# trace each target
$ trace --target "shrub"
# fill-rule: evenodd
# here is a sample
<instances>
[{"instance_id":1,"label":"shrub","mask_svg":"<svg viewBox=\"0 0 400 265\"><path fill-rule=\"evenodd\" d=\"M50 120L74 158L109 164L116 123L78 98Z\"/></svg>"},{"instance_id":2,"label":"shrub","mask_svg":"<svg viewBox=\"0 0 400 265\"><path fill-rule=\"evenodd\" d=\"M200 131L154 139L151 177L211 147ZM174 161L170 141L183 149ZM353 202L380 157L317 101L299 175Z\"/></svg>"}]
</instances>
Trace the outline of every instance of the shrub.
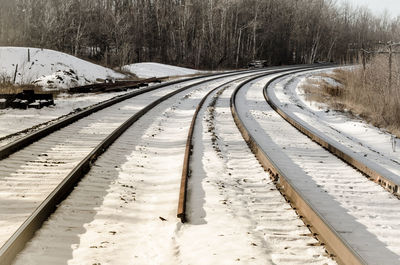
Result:
<instances>
[{"instance_id":1,"label":"shrub","mask_svg":"<svg viewBox=\"0 0 400 265\"><path fill-rule=\"evenodd\" d=\"M313 79L305 84L303 88L309 99L321 102L328 103L333 109L350 112L360 116L368 122L380 128L384 128L400 137L400 70L397 62L393 62L392 73L392 81L390 86L388 59L386 55L377 55L366 66L365 70L361 67L345 68L336 70L329 74L320 75L320 80ZM331 78L343 86L335 86L330 82L326 82L324 78Z\"/></svg>"}]
</instances>

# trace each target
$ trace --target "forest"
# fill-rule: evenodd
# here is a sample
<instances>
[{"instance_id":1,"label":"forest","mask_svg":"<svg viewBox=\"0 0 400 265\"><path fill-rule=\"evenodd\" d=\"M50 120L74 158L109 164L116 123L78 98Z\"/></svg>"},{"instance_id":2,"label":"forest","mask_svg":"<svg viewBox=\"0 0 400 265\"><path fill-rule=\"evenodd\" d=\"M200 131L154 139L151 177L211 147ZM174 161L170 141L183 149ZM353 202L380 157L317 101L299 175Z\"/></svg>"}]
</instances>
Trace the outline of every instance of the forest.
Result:
<instances>
[{"instance_id":1,"label":"forest","mask_svg":"<svg viewBox=\"0 0 400 265\"><path fill-rule=\"evenodd\" d=\"M262 59L273 65L335 61L339 63L351 62L358 54L359 48L369 49L379 42L396 41L400 35L400 19L393 19L387 15L375 16L367 9L339 3L333 0L0 0L0 46L25 46L54 49L112 67L116 67L136 62L151 61L204 69L217 69L243 67L252 59Z\"/></svg>"}]
</instances>

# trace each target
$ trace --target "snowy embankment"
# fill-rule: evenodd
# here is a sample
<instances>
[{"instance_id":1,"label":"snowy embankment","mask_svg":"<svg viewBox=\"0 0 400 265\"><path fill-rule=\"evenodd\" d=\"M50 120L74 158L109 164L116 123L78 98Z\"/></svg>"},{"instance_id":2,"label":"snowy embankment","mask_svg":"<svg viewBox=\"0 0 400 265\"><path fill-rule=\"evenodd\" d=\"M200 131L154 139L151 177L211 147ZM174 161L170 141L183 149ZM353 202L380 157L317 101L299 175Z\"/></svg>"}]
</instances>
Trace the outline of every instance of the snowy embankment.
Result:
<instances>
[{"instance_id":1,"label":"snowy embankment","mask_svg":"<svg viewBox=\"0 0 400 265\"><path fill-rule=\"evenodd\" d=\"M121 70L134 74L140 78L162 77L171 76L180 76L198 74L203 72L197 70L169 65L162 64L156 63L147 62L145 63L137 63L129 65L123 66Z\"/></svg>"},{"instance_id":2,"label":"snowy embankment","mask_svg":"<svg viewBox=\"0 0 400 265\"><path fill-rule=\"evenodd\" d=\"M110 69L88 62L67 54L51 50L30 48L8 47L0 47L0 80L6 79L12 81L17 65L18 65L16 80L16 84L29 84L33 83L39 86L43 86L45 90L55 90L93 83L99 78L103 79L108 78L116 79L125 77L125 76ZM30 109L26 110L12 109L8 108L0 111L0 138L4 137L43 123L44 125L72 112L77 109L84 108L119 95L126 92L115 92L103 94L84 94L72 95L62 94L58 95L55 101L57 105L40 109ZM146 73L150 76L189 74L198 72L194 70L160 64L145 63L134 65L139 77L142 73ZM0 141L0 146L7 144L14 139L13 137ZM28 49L30 58L28 59Z\"/></svg>"},{"instance_id":3,"label":"snowy embankment","mask_svg":"<svg viewBox=\"0 0 400 265\"><path fill-rule=\"evenodd\" d=\"M291 112L313 128L350 150L368 164L375 163L397 175L400 175L400 160L398 154L400 147L400 142L390 134L381 129L373 126L358 118L342 112L332 110L325 104L308 101L302 87L308 80L318 78L319 72L313 72L301 74L280 80L274 91L281 104L287 105L287 110Z\"/></svg>"},{"instance_id":4,"label":"snowy embankment","mask_svg":"<svg viewBox=\"0 0 400 265\"><path fill-rule=\"evenodd\" d=\"M16 84L35 84L48 89L76 87L74 86L84 85L96 82L96 79L114 79L123 78L126 76L111 69L100 66L64 53L46 49L15 47L0 47L0 78L12 81L17 68Z\"/></svg>"}]
</instances>

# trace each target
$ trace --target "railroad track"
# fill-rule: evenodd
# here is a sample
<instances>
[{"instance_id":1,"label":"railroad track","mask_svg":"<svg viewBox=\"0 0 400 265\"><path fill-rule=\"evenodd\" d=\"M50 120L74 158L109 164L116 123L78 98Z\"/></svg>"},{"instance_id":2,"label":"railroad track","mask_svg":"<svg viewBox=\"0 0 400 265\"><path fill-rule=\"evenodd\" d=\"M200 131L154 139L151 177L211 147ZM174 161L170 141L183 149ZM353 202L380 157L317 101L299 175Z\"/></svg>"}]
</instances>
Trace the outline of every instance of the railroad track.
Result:
<instances>
[{"instance_id":1,"label":"railroad track","mask_svg":"<svg viewBox=\"0 0 400 265\"><path fill-rule=\"evenodd\" d=\"M128 93L113 98L99 103L67 116L60 120L52 121L37 125L32 128L17 132L11 135L15 140L3 146L0 146L0 160L40 139L60 129L94 113L118 103L123 101L140 95L149 92L168 86L180 84L180 83L203 78L216 76L220 74L211 74L206 76L199 76L186 79L168 82L164 84L152 86L151 87ZM224 73L227 75L234 74L236 71ZM127 89L132 86L129 84L124 86ZM0 138L4 141L8 136ZM50 126L46 124L50 122Z\"/></svg>"},{"instance_id":2,"label":"railroad track","mask_svg":"<svg viewBox=\"0 0 400 265\"><path fill-rule=\"evenodd\" d=\"M187 183L190 176L190 164L191 154L193 146L193 139L196 122L198 118L200 112L205 102L215 91L222 90L228 83L217 87L207 93L202 99L197 106L190 125L189 132L187 138L184 161L183 162L183 168L182 173L181 184L178 209L177 213L177 217L180 218L183 223L186 221L186 207L187 187ZM256 74L248 80L244 82L247 83L266 75L272 75L277 73L281 73L287 71L279 69L275 71L271 71L265 74ZM306 71L315 68L315 66L303 66L301 71ZM242 79L244 78L239 78L229 82L231 83Z\"/></svg>"},{"instance_id":3,"label":"railroad track","mask_svg":"<svg viewBox=\"0 0 400 265\"><path fill-rule=\"evenodd\" d=\"M133 185L124 184L119 181L116 184L115 175L110 179L106 176L112 172L120 170L123 166L119 166L120 163L125 161L128 154L134 158L139 157L146 158L150 157L150 153L143 155L144 150L154 149L154 146L151 146L153 138L159 134L163 134L165 138L166 133L160 124L165 124L166 120L170 120L172 115L177 108L182 108L182 106L189 109L194 104L189 100L197 93L195 87L201 84L199 82L197 85L193 84L189 87L187 87L191 92L184 92L185 87L173 92L164 96L165 97L171 97L170 100L181 94L181 100L164 112L162 118L157 121L158 128L156 128L149 134L147 134L143 131L145 127L140 124L144 122L143 120L152 120L151 118L141 119L136 121L135 124L136 131L132 133L126 133L131 139L135 139L135 135L144 135L148 138L146 144L136 145L136 151L140 151L135 155L129 154L129 151L132 151L132 142L139 141L141 139L133 140L127 140L128 146L119 146L115 152L110 150L101 157L94 165L94 166L86 178L86 182L82 181L77 187L73 194L66 199L52 216L39 231L33 243L28 244L27 248L17 260L15 264L26 264L26 262L33 262L33 260L40 260L36 262L40 264L47 263L43 261L44 256L48 263L49 261L48 257L53 257L52 262L56 263L60 259L65 261L66 256L64 251L68 252L67 256L70 255L71 248L76 242L76 238L74 239L69 235L61 235L69 230L74 235L76 235L78 229L80 233L85 224L84 222L92 219L94 215L93 212L104 203L101 198L107 187L121 184L127 194L121 194L118 199L123 204L119 206L123 208L124 204L129 204L136 195L137 194L131 190L144 185L155 186L147 184L147 180L142 179ZM13 246L17 247L25 244L32 235L33 232L38 229L41 224L44 220L44 216L49 216L50 213L54 211L55 202L50 200L50 204L53 209L46 210L44 215L42 211L41 213L40 206L25 224L17 232L10 241L7 242L8 246L9 247L1 249L13 249ZM157 166L160 167L165 166L164 171L168 173L170 169L167 162L160 163L157 159L150 162L151 166L141 164L136 161L126 167L130 168L135 167L139 169L138 175L143 174L142 170L149 170L152 172L162 172L163 170L152 169ZM159 106L163 105L164 109L172 104L171 102L165 103L160 99L158 105L149 107L148 111L155 117L160 116ZM100 242L96 245L90 245L86 247L92 250L93 249L103 249L105 245L101 245L111 241L111 239ZM135 212L140 212L141 207L148 208L149 201L142 201ZM119 233L113 229L104 232L109 236L113 236ZM163 158L162 153L158 151L151 154L159 158ZM211 88L203 86L201 94L205 94ZM120 218L132 218L130 211L125 215L121 215ZM24 238L23 231L27 231L32 234ZM70 184L66 193L70 193L70 191L74 184ZM66 197L66 194L56 200L59 202ZM73 216L77 213L83 214L83 218L79 215L79 218ZM169 145L167 150L174 149L174 145ZM178 128L174 127L169 129L172 133ZM63 228L54 230L54 226L60 226ZM110 167L110 162L119 165ZM171 189L172 194L176 194L176 189ZM55 249L59 250L60 248L63 249L61 253L57 251L52 251ZM41 218L41 221L34 221L35 218ZM102 224L101 227L108 227L107 224ZM36 239L43 243L35 243ZM238 78L237 73L234 78L232 74L233 79ZM158 220L165 219L165 218L161 216ZM32 256L32 248L34 249L33 253L37 253ZM250 73L246 75L254 75L254 72ZM59 254L57 257L51 256L55 254ZM75 192L79 195L72 196ZM139 110L144 106L138 106ZM226 77L223 78L225 79L222 83L226 82ZM84 173L80 173L77 175L84 175ZM42 206L47 205L45 201ZM143 261L148 260L146 256ZM142 204L146 202L146 207ZM197 102L200 100L195 97ZM103 165L100 163L102 158ZM102 146L98 149L104 149ZM86 157L92 157L90 154ZM155 108L150 110L151 107L155 107ZM15 251L14 255L18 252L19 251ZM186 95L182 95L185 93L189 93ZM65 219L69 221L61 221ZM135 226L135 230L139 228ZM146 227L147 229L142 229L147 231L148 227ZM60 236L58 232L62 233ZM184 104L181 102L187 102ZM84 207L90 207L88 209ZM44 243L46 247L42 245ZM133 103L127 104L132 105ZM139 116L135 114L134 116ZM173 224L175 224L172 219ZM164 185L156 185L160 186Z\"/></svg>"},{"instance_id":4,"label":"railroad track","mask_svg":"<svg viewBox=\"0 0 400 265\"><path fill-rule=\"evenodd\" d=\"M304 123L287 113L280 102L274 102L271 98L270 86L276 79L286 75L278 75L274 78L260 79L255 84L251 86L244 83L236 89L232 97L232 113L239 128L244 138L260 162L276 181L281 191L321 242L323 242L338 262L342 264L398 264L400 255L399 242L398 236L400 229L397 221L399 217L400 203L398 199L370 180L375 178L371 170L365 170L369 165L361 164L353 154L346 154L342 156L340 150L332 148L339 146L333 142L323 143L324 136L312 134ZM397 190L392 187L384 186L392 192ZM267 100L269 104L265 104L263 93ZM368 177L361 173L357 169L362 170Z\"/></svg>"},{"instance_id":5,"label":"railroad track","mask_svg":"<svg viewBox=\"0 0 400 265\"><path fill-rule=\"evenodd\" d=\"M100 120L101 125L114 123L103 136L103 140L94 141L93 134L98 128L86 120L82 130L89 136L65 149L64 162L60 163L56 155L61 149L35 146L25 154L23 149L10 156L20 159L35 151L40 159L21 165L15 162L8 163L10 174L15 172L12 167L16 166L34 174L40 171L37 166L43 164L67 175L72 166L78 177L57 199L46 198L52 207L43 211L44 201L1 250L0 262L10 262L50 214L54 212L16 260L15 265L34 261L39 264L64 262L70 260L77 264L89 261L95 265L102 262L127 263L121 256L140 264L154 258L161 263L185 262L199 264L199 256L192 256L194 250L202 256L215 252L211 260L215 263L222 262L222 252L230 252L232 246L220 247L228 241L237 242L243 249L234 249L240 258L231 261L256 262L251 255L255 253L269 262L283 264L334 264L331 257L341 264L398 264L400 253L398 236L400 228L397 223L400 207L399 200L368 179L362 174L294 128L273 109L280 105L271 101L267 88L279 77L310 69L283 68L259 72L236 73L223 77L213 77L208 80L142 95L142 99L132 98L132 102L121 102L122 106L115 107L115 113L107 111L108 121ZM200 201L202 184L206 191L219 198L224 210L208 201ZM78 131L73 125L65 127L66 132L58 131L61 135L50 134L54 142ZM201 227L197 224L207 224L219 232L200 239ZM178 216L183 222L188 220L188 224L176 225L174 209L179 202ZM121 118L121 108L134 105L138 107ZM121 128L128 131L120 137L107 135ZM24 174L20 174L28 186L36 185ZM225 226L233 219L239 219L235 228ZM114 145L96 161L94 159L115 141ZM194 237L198 238L200 245L187 244ZM133 256L131 248L147 250ZM83 154L69 153L78 146ZM118 250L120 242L133 243ZM172 239L171 242L159 242L158 237ZM73 187L85 175L85 177L67 198ZM83 156L87 161L74 168ZM157 219L149 209L158 209ZM251 149L246 148L239 131ZM175 198L180 186L180 199ZM265 103L263 93L272 106ZM269 252L262 256L257 250ZM17 184L19 192L25 188ZM47 193L38 186L39 193ZM281 192L293 208L282 198ZM100 153L93 154L94 146ZM304 222L299 222L296 211ZM262 171L259 162L269 174ZM183 167L176 165L185 160ZM87 175L89 163L93 165ZM63 201L55 211L55 205ZM330 254L326 256L324 245ZM171 143L171 134L176 136ZM79 166L84 172L76 171ZM118 116L121 121L115 125ZM177 171L183 176L177 178ZM186 141L182 136L188 134Z\"/></svg>"},{"instance_id":6,"label":"railroad track","mask_svg":"<svg viewBox=\"0 0 400 265\"><path fill-rule=\"evenodd\" d=\"M270 90L269 95L264 89L264 96L268 103L286 120L296 128L317 143L338 157L359 170L369 177L373 181L377 183L396 196L400 197L400 192L399 188L400 184L399 176L400 170L398 157L389 157L387 160L380 152L373 147L365 146L356 139L348 138L341 136L335 128L324 128L324 126L316 126L316 122L310 124L302 119L293 112L303 112L304 106L299 107L301 110L294 111L287 108L278 98L274 90ZM268 84L274 84L283 79L274 79ZM308 112L304 109L304 113ZM322 131L318 127L324 129Z\"/></svg>"},{"instance_id":7,"label":"railroad track","mask_svg":"<svg viewBox=\"0 0 400 265\"><path fill-rule=\"evenodd\" d=\"M206 259L209 264L216 264L230 261L218 259L222 252L232 252L232 246L222 250L220 246L232 241L241 246L235 248L235 253L241 258L236 260L251 264L265 263L278 264L335 264L325 252L325 249L315 238L306 225L302 224L295 212L283 198L262 168L242 139L229 110L230 104L230 97L236 87L248 84L262 77L256 76L242 81L236 80L211 90L200 102L192 119L187 141L182 176L180 197L177 215L184 222L189 222L188 226L180 227L181 242L195 238L198 243L179 250L183 260L191 264L201 264L196 255L195 259L187 253L200 252L200 256ZM262 260L253 260L251 255L255 250L246 246L245 240L251 240L253 246L260 246L268 251L262 255ZM207 231L207 237L199 238L201 231L200 224L208 224L215 233ZM212 202L204 201L203 192L210 193L213 197ZM221 203L223 208L214 205L214 201ZM208 253L215 253L210 262ZM270 76L279 72L264 74ZM201 185L205 191L200 190Z\"/></svg>"},{"instance_id":8,"label":"railroad track","mask_svg":"<svg viewBox=\"0 0 400 265\"><path fill-rule=\"evenodd\" d=\"M0 259L0 264L10 264L17 254L41 226L48 216L56 210L56 206L66 198L73 188L86 173L97 158L101 154L126 130L142 116L168 99L180 93L208 83L218 82L219 79L236 78L241 75L251 75L259 71L244 71L212 76L198 82L196 80L204 77L190 79L190 84L185 86L183 81L171 83L143 90L137 93L125 95L98 105L74 116L39 131L2 148L0 152L2 159L0 163L3 168L0 191L2 202L0 211L2 224Z\"/></svg>"}]
</instances>

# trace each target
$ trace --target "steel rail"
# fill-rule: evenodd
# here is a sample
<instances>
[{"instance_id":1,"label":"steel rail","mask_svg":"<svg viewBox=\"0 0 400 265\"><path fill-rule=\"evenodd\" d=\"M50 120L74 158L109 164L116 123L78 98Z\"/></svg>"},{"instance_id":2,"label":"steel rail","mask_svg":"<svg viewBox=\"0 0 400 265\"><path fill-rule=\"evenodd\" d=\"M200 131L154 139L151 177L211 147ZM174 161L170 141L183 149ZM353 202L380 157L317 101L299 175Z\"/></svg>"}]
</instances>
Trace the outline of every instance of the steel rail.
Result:
<instances>
[{"instance_id":1,"label":"steel rail","mask_svg":"<svg viewBox=\"0 0 400 265\"><path fill-rule=\"evenodd\" d=\"M179 93L202 84L229 77L241 74L252 73L252 71L238 71L233 74L223 75L219 74L215 77L188 85L169 93L154 101L132 116L110 134L87 155L63 180L49 195L24 222L0 249L0 264L5 265L11 264L19 252L23 249L26 244L52 213L56 210L57 206L70 194L78 182L84 177L98 157L107 150L108 147L132 125L149 111L164 101Z\"/></svg>"},{"instance_id":2,"label":"steel rail","mask_svg":"<svg viewBox=\"0 0 400 265\"><path fill-rule=\"evenodd\" d=\"M182 172L180 190L178 204L177 217L180 218L182 223L184 223L187 221L186 214L187 190L187 184L190 177L190 161L192 152L193 144L193 137L196 121L199 113L206 100L212 93L221 88L229 84L245 78L250 78L245 82L247 83L264 76L270 75L292 70L299 68L304 68L304 66L297 66L289 68L276 70L274 71L269 71L265 73L252 75L248 77L244 77L235 79L215 88L206 94L197 106L196 110L193 116L189 130L187 138ZM312 67L308 69L314 69Z\"/></svg>"},{"instance_id":3,"label":"steel rail","mask_svg":"<svg viewBox=\"0 0 400 265\"><path fill-rule=\"evenodd\" d=\"M367 264L365 260L357 253L329 223L310 201L306 199L291 181L279 168L269 155L264 151L253 137L250 132L245 126L244 123L240 117L236 104L236 98L238 91L246 85L249 82L247 80L238 86L232 95L231 100L231 110L234 120L244 139L263 167L267 171L271 174L271 176L276 182L281 192L298 212L303 218L303 222L308 223L311 231L315 233L317 238L324 243L328 251L334 255L339 264ZM283 74L278 77L274 78L268 82L265 88L278 78L284 76L311 70L309 68L301 70Z\"/></svg>"},{"instance_id":4,"label":"steel rail","mask_svg":"<svg viewBox=\"0 0 400 265\"><path fill-rule=\"evenodd\" d=\"M400 195L400 185L399 176L378 165L371 161L368 161L368 165L361 160L367 160L367 159L359 157L349 149L325 136L315 129L301 122L299 118L292 116L272 100L268 93L268 87L275 81L283 77L283 76L277 77L269 81L264 88L263 94L265 99L270 106L283 118L299 131L340 159L357 169L369 177L371 181L374 181L393 194L399 197Z\"/></svg>"}]
</instances>

